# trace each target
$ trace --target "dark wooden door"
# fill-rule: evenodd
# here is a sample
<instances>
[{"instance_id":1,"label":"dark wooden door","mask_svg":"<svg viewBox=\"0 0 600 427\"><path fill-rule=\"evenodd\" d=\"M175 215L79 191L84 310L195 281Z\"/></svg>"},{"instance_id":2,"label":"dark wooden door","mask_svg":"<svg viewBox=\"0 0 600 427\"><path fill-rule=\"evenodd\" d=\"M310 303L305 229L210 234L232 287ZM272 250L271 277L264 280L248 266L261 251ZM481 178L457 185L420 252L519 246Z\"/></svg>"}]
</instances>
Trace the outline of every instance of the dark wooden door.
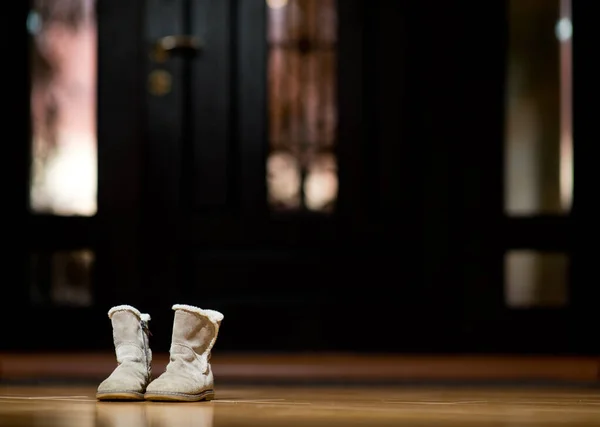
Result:
<instances>
[{"instance_id":1,"label":"dark wooden door","mask_svg":"<svg viewBox=\"0 0 600 427\"><path fill-rule=\"evenodd\" d=\"M260 0L228 1L175 1L151 0L146 11L146 35L149 49L166 36L196 37L200 47L195 53L185 48L174 51L166 61L148 60L148 76L166 76L172 84L166 93L150 91L147 98L148 127L143 224L144 229L142 257L144 300L158 321L154 322L165 347L170 335L171 303L185 303L224 311L228 325L220 343L221 348L247 350L293 350L328 347L330 343L324 342L328 329L326 312L332 302L339 304L337 289L353 287L342 273L344 266L358 257L349 246L340 254L340 231L344 223L339 210L311 211L307 208L305 191L297 188L278 203L289 209L278 209L269 204L269 182L280 177L268 177L267 162L299 162L299 168L283 171L297 181L306 181L311 156L321 156L324 162L337 154L332 136L322 135L336 125L325 117L318 117L317 135L307 135L316 128L291 130L290 126L305 126L310 117L302 111L308 99L301 93L281 95L297 97L280 108L296 108L296 116L282 118L294 123L282 123L281 159L274 158L269 129L269 77L278 79L283 91L308 89L301 84L305 79L335 97L338 73L331 72L320 81L309 73L318 73L317 53L333 68L335 64L336 42L335 16L325 17L327 25L333 25L329 39L321 38L314 28L318 13L338 13L333 2L295 4L298 22L291 23L284 3L278 17L283 20L285 36L267 37L268 21L277 5ZM316 96L317 108L337 108L337 101ZM268 70L278 54L287 65L280 65L276 77ZM302 54L312 60L314 69L293 62L303 60ZM295 75L296 81L285 80L285 72ZM256 334L256 330L267 326L270 332ZM299 185L292 181L277 185ZM370 279L365 278L353 277L359 282ZM295 26L296 35L288 27ZM338 114L324 111L318 114Z\"/></svg>"}]
</instances>

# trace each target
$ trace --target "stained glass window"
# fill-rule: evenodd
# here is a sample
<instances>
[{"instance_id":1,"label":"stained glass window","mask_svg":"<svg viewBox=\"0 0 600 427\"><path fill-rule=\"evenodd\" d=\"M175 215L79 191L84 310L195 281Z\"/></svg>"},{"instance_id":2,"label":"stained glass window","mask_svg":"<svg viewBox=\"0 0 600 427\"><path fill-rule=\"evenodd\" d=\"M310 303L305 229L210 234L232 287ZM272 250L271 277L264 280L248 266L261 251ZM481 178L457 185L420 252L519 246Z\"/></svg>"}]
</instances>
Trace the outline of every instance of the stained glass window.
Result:
<instances>
[{"instance_id":1,"label":"stained glass window","mask_svg":"<svg viewBox=\"0 0 600 427\"><path fill-rule=\"evenodd\" d=\"M73 215L90 216L96 214L97 204L96 75L96 50L97 36L94 9L94 0L35 0L27 24L31 37L31 70L32 162L31 166L30 209L35 213L69 216Z\"/></svg>"},{"instance_id":2,"label":"stained glass window","mask_svg":"<svg viewBox=\"0 0 600 427\"><path fill-rule=\"evenodd\" d=\"M92 285L95 256L94 251L87 249L82 250L34 253L31 258L31 285L30 290L32 302L37 305L69 306L74 307L86 307L93 304L93 292Z\"/></svg>"},{"instance_id":3,"label":"stained glass window","mask_svg":"<svg viewBox=\"0 0 600 427\"><path fill-rule=\"evenodd\" d=\"M570 212L573 195L572 85L572 43L571 0L510 0L509 5L509 34L506 129L505 162L505 212L512 216L526 216L544 214L562 215Z\"/></svg>"},{"instance_id":4,"label":"stained glass window","mask_svg":"<svg viewBox=\"0 0 600 427\"><path fill-rule=\"evenodd\" d=\"M269 202L274 211L303 210L330 212L334 209L338 189L337 162L335 151L337 124L336 85L336 65L337 18L334 0L267 0L269 60L268 75L269 107L269 132L270 152L267 163L267 178Z\"/></svg>"}]
</instances>

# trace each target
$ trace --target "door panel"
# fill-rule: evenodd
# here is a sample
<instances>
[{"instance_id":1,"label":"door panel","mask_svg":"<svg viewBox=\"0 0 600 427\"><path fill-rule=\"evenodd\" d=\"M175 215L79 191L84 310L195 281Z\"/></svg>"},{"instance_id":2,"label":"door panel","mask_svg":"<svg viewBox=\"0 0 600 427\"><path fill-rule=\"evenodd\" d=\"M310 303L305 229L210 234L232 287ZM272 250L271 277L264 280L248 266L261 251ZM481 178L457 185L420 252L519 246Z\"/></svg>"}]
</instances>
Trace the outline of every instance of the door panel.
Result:
<instances>
[{"instance_id":1,"label":"door panel","mask_svg":"<svg viewBox=\"0 0 600 427\"><path fill-rule=\"evenodd\" d=\"M195 211L202 211L209 208L224 210L228 199L230 162L232 146L231 130L235 128L235 113L232 106L233 96L232 91L235 81L232 75L232 70L235 52L232 37L236 33L231 31L233 23L233 6L231 1L215 2L209 1L192 2L189 14L192 31L198 36L204 47L201 53L201 61L190 62L190 72L189 113L195 115L189 117L190 123L188 134L194 143L187 153L188 162L184 165L184 183L191 184L185 196L193 198L189 202Z\"/></svg>"}]
</instances>

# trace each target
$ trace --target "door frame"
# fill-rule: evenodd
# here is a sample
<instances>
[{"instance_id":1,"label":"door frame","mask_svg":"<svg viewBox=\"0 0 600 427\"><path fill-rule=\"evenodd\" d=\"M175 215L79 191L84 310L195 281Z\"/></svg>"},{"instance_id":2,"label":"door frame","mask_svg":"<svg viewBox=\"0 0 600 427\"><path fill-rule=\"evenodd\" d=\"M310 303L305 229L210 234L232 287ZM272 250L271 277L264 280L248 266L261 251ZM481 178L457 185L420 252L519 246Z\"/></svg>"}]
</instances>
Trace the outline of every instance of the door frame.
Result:
<instances>
[{"instance_id":1,"label":"door frame","mask_svg":"<svg viewBox=\"0 0 600 427\"><path fill-rule=\"evenodd\" d=\"M415 184L424 197L422 206L412 210L422 216L423 255L430 254L440 261L441 269L425 274L425 283L460 283L463 300L451 302L458 330L451 338L457 340L456 351L508 351L598 353L598 340L589 339L595 332L597 297L593 281L595 261L592 253L580 244L581 230L591 230L599 215L586 179L591 169L584 161L594 156L582 139L595 134L590 86L595 77L583 73L591 68L592 48L584 39L587 12L579 2L572 15L579 34L574 37L574 115L576 195L571 216L563 218L506 219L502 213L502 153L503 102L490 118L473 108L469 111L482 119L476 128L486 132L498 131L491 148L484 151L478 138L471 137L463 144L462 153L476 153L487 162L473 168L458 152L452 152L441 141L427 148L440 149L434 157L417 149L416 158L423 160L427 171L437 171L430 180L418 176ZM32 249L68 249L92 245L97 252L93 308L89 309L31 308L27 279L20 280L7 310L2 311L3 320L8 323L26 306L47 329L73 338L57 343L49 333L34 343L9 328L0 346L12 350L110 348L112 344L106 317L107 307L129 301L142 301L145 310L166 309L156 295L146 296L147 265L141 249L153 237L144 235L149 226L162 224L160 216L153 216L144 194L147 129L146 103L146 71L145 1L101 0L98 9L99 58L98 89L98 156L99 160L98 213L94 218L60 218L28 214L28 185L9 186L10 213L23 221L22 239L6 269L23 278ZM374 76L368 65L374 39L363 26L365 15L374 22L385 18L383 12L368 7L360 0L338 1L340 20L339 62L355 64L339 76L340 133L340 180L347 183L340 188L339 205L351 213L340 218L330 238L347 249L359 250L365 240L383 247L401 238L404 224L378 223L382 210L372 210L373 188L380 188L366 162L359 161L356 151L383 162L390 151L371 152L369 144L377 118L367 108L376 104L370 91ZM241 171L255 184L241 190L247 223L243 228L255 242L268 243L264 238L265 227L272 231L271 243L311 242L294 219L266 219L254 201L264 199L265 114L255 107L257 99L264 104L265 66L255 61L265 55L243 55L256 46L263 46L263 32L255 30L265 24L255 8L261 0L240 1L237 13L255 13L256 19L237 30L240 103L237 116L246 140ZM506 249L519 247L568 250L574 263L571 273L572 298L570 310L516 312L504 308L502 260ZM235 221L212 223L210 218L182 223L172 229L183 242L188 234L216 244L220 231L240 223ZM325 345L336 327L331 326L337 288L332 287L324 300L312 306L317 310L311 322L313 332L323 324L327 332L316 342ZM30 122L25 120L27 142L13 149L21 177L28 177L30 153ZM553 334L546 334L541 344L536 346L529 333L545 323L564 326L564 340L553 344ZM451 183L465 186L465 193L457 203L449 202L455 191L439 168L449 167L456 161L464 167L452 169ZM401 41L399 55L408 60L428 61L416 46ZM403 138L414 137L420 130L408 114L398 119ZM241 231L234 227L228 242L241 244ZM464 232L468 239L457 254L450 253ZM88 325L88 333L82 336L71 326L80 323ZM466 31L458 34L468 47L473 35ZM497 54L505 49L501 36L494 44ZM485 66L493 67L499 57L489 55ZM405 22L397 25L400 33L411 29ZM463 60L472 62L471 50L466 48ZM238 316L252 315L252 307L245 308ZM503 98L501 83L493 98ZM29 81L22 87L29 100ZM23 115L29 117L28 102L23 107ZM495 11L501 13L505 5L502 1ZM426 90L424 82L412 90ZM442 122L452 131L451 119ZM404 81L416 76L409 71ZM203 232L213 227L214 233L208 235ZM427 224L437 224L432 231ZM441 341L436 348L445 349Z\"/></svg>"},{"instance_id":2,"label":"door frame","mask_svg":"<svg viewBox=\"0 0 600 427\"><path fill-rule=\"evenodd\" d=\"M139 268L137 261L140 206L141 156L143 122L140 108L145 87L140 79L143 0L134 0L123 4L115 0L102 0L97 3L98 49L98 213L92 217L65 217L33 214L29 208L30 161L31 157L30 78L24 79L23 92L23 144L15 144L17 152L18 185L11 187L14 212L23 228L19 230L23 238L16 247L14 263L9 262L7 270L17 277L8 307L3 307L1 319L7 324L27 312L47 333L36 334L36 339L16 328L5 328L0 348L14 351L104 349L112 347L110 325L106 316L107 308L139 291ZM74 250L90 248L95 254L92 282L93 290L93 305L88 308L57 307L48 305L37 306L30 299L30 283L32 271L31 258L33 253L50 253L61 250ZM32 1L24 3L23 15L27 18L32 7ZM29 51L31 37L23 25L25 45ZM72 325L85 325L87 333L83 334ZM28 73L30 59L28 54L25 64Z\"/></svg>"}]
</instances>

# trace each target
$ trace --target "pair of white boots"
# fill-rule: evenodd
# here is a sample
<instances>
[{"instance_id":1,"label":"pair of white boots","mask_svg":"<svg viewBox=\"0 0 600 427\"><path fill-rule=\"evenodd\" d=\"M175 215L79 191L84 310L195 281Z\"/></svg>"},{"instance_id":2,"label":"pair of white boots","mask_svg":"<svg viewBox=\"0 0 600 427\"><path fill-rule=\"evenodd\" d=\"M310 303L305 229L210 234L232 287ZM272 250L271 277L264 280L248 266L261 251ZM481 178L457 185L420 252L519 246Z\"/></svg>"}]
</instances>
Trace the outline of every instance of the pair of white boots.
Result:
<instances>
[{"instance_id":1,"label":"pair of white boots","mask_svg":"<svg viewBox=\"0 0 600 427\"><path fill-rule=\"evenodd\" d=\"M212 400L214 396L214 380L210 362L211 351L216 341L223 315L219 312L186 305L176 305L172 307L175 312L170 353L170 360L164 373L152 381L151 374L152 352L149 345L149 332L148 325L151 316L142 313L132 306L122 305L111 308L108 315L112 322L114 343L118 365L108 378L101 383L97 391L97 400L140 400L163 401L185 401L192 402L204 400Z\"/></svg>"}]
</instances>

